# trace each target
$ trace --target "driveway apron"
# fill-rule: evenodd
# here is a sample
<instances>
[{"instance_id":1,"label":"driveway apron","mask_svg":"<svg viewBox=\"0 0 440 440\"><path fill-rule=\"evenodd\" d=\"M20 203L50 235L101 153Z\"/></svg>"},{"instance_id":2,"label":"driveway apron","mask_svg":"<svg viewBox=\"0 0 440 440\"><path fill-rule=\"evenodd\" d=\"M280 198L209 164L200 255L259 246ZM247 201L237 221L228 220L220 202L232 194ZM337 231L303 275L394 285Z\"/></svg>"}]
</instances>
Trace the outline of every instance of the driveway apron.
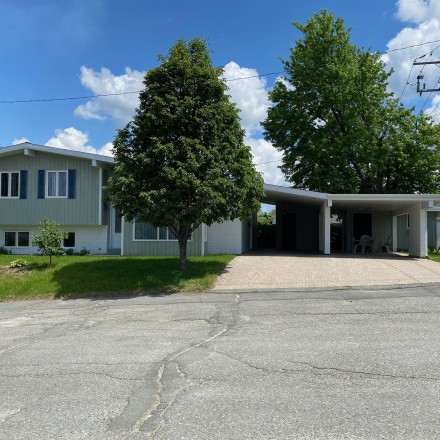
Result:
<instances>
[{"instance_id":1,"label":"driveway apron","mask_svg":"<svg viewBox=\"0 0 440 440\"><path fill-rule=\"evenodd\" d=\"M313 254L298 254L253 252L237 256L226 268L219 278L213 290L218 291L240 289L316 288L329 287L350 287L408 285L434 283L440 283L440 264L427 259L412 258L396 254L366 255L338 254L329 255Z\"/></svg>"}]
</instances>

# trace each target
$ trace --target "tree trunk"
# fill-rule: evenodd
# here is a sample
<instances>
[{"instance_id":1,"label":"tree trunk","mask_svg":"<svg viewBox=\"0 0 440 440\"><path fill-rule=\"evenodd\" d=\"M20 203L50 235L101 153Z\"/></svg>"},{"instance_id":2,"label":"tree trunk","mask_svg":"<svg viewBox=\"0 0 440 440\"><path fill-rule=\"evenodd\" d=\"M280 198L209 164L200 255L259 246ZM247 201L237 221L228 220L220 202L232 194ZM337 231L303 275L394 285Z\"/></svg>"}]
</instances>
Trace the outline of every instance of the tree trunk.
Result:
<instances>
[{"instance_id":1,"label":"tree trunk","mask_svg":"<svg viewBox=\"0 0 440 440\"><path fill-rule=\"evenodd\" d=\"M187 240L186 238L184 239L179 239L179 256L180 258L179 267L182 271L186 270L187 248Z\"/></svg>"}]
</instances>

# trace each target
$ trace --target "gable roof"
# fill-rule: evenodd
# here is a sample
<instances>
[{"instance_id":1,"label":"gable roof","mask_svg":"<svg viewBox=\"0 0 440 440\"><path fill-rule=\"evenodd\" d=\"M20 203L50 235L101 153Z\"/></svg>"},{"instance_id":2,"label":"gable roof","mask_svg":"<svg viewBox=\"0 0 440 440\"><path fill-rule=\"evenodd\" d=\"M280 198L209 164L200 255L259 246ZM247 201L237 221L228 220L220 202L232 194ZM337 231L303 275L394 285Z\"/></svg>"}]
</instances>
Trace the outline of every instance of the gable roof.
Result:
<instances>
[{"instance_id":1,"label":"gable roof","mask_svg":"<svg viewBox=\"0 0 440 440\"><path fill-rule=\"evenodd\" d=\"M34 155L34 152L39 152L60 155L91 160L93 162L101 164L114 164L114 158L109 156L68 149L33 144L28 142L24 142L16 145L5 147L0 147L0 157L4 157L21 153L28 156Z\"/></svg>"}]
</instances>

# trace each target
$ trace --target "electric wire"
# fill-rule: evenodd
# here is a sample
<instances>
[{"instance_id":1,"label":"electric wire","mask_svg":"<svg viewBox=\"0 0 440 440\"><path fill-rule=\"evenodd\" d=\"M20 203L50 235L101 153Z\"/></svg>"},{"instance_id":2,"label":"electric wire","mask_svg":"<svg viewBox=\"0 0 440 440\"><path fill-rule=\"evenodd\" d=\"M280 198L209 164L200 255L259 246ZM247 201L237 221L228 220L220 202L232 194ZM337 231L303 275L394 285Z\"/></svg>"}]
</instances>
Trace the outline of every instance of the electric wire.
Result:
<instances>
[{"instance_id":1,"label":"electric wire","mask_svg":"<svg viewBox=\"0 0 440 440\"><path fill-rule=\"evenodd\" d=\"M139 94L142 90L137 91L122 92L101 94L79 96L75 96L55 98L24 99L6 100L0 100L0 104L30 103L49 102L90 99L98 98L102 97L119 96L133 94ZM417 47L433 43L440 42L440 39L438 39L417 44L389 50L382 52L376 52L380 55L398 51L405 50L410 48ZM243 80L268 76L281 74L286 72L284 71L277 71L279 72L274 72L237 78L227 79L224 81L229 82L240 80Z\"/></svg>"}]
</instances>

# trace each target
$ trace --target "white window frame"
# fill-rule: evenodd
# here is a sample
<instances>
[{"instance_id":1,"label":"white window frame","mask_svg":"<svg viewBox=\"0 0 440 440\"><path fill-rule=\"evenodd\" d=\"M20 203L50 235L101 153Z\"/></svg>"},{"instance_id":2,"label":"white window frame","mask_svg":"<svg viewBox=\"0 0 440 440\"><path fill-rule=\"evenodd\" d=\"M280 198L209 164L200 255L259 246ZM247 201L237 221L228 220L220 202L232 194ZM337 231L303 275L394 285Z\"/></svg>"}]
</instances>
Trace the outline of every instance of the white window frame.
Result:
<instances>
[{"instance_id":1,"label":"white window frame","mask_svg":"<svg viewBox=\"0 0 440 440\"><path fill-rule=\"evenodd\" d=\"M18 171L0 171L0 198L3 199L19 199L20 195L20 172ZM8 195L6 196L2 196L2 190L1 185L2 187L2 182L1 175L3 174L8 174ZM11 196L12 186L12 175L14 174L18 174L18 189L17 196Z\"/></svg>"},{"instance_id":2,"label":"white window frame","mask_svg":"<svg viewBox=\"0 0 440 440\"><path fill-rule=\"evenodd\" d=\"M159 236L159 227L156 227L156 239L139 239L135 238L135 226L136 222L133 222L132 229L132 241L137 242L178 242L177 238L169 238L172 233L168 227L167 228L167 238L165 239L160 239ZM192 242L192 240L193 232L188 240L190 242ZM146 223L144 222L139 222L142 223Z\"/></svg>"},{"instance_id":3,"label":"white window frame","mask_svg":"<svg viewBox=\"0 0 440 440\"><path fill-rule=\"evenodd\" d=\"M68 174L68 170L46 170L45 181L45 197L48 198L68 198L68 181L69 177ZM59 177L60 173L65 173L66 175L66 194L64 195L59 195ZM56 195L49 195L49 173L56 173L55 185Z\"/></svg>"},{"instance_id":4,"label":"white window frame","mask_svg":"<svg viewBox=\"0 0 440 440\"><path fill-rule=\"evenodd\" d=\"M10 248L28 248L31 246L31 242L30 237L31 239L30 232L28 231L4 231L4 239L5 247ZM27 233L28 235L28 244L27 246L23 246L19 245L18 236L19 233ZM12 233L15 235L14 244L13 246L9 245L6 244L6 233Z\"/></svg>"}]
</instances>

